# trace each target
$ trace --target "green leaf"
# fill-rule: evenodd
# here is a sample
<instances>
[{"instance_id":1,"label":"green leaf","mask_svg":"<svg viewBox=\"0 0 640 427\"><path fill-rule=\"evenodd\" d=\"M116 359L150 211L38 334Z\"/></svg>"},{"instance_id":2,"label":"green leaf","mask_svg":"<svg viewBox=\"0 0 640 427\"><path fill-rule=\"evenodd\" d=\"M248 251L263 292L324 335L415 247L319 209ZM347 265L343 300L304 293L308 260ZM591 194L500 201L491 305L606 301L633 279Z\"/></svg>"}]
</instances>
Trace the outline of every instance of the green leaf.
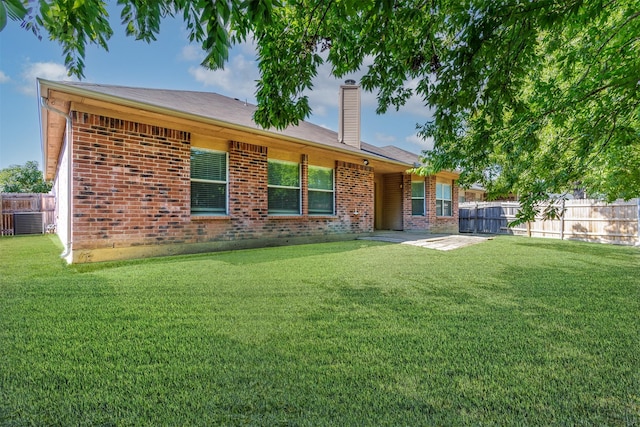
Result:
<instances>
[{"instance_id":1,"label":"green leaf","mask_svg":"<svg viewBox=\"0 0 640 427\"><path fill-rule=\"evenodd\" d=\"M15 21L24 21L28 13L28 11L24 4L19 0L0 0L0 32L4 29L7 23L9 18Z\"/></svg>"},{"instance_id":2,"label":"green leaf","mask_svg":"<svg viewBox=\"0 0 640 427\"><path fill-rule=\"evenodd\" d=\"M7 21L7 13L6 9L4 5L4 1L0 0L0 31L1 31L5 28Z\"/></svg>"},{"instance_id":3,"label":"green leaf","mask_svg":"<svg viewBox=\"0 0 640 427\"><path fill-rule=\"evenodd\" d=\"M254 118L261 126L281 129L305 119L311 112L307 98L319 66L326 61L335 78L362 70L361 86L377 95L377 112L399 109L417 94L432 117L418 125L420 136L434 138L435 149L426 155L429 174L444 169L458 169L464 181L479 180L492 195L519 194L532 210L540 198L571 191L579 181L587 193L612 198L640 197L640 85L640 59L638 55L640 27L639 0L602 1L536 2L475 0L426 2L422 0L307 0L289 3L267 0L180 0L164 1L120 0L122 23L128 34L149 42L155 40L164 16L182 16L190 41L197 41L205 54L203 67L223 68L232 45L251 35L256 42L260 75L256 95L259 104ZM104 2L97 0L43 0L24 26L37 34L40 28L61 44L70 73L82 76L86 43L95 43L106 49L111 32ZM19 0L0 0L7 12L0 17L27 16Z\"/></svg>"}]
</instances>

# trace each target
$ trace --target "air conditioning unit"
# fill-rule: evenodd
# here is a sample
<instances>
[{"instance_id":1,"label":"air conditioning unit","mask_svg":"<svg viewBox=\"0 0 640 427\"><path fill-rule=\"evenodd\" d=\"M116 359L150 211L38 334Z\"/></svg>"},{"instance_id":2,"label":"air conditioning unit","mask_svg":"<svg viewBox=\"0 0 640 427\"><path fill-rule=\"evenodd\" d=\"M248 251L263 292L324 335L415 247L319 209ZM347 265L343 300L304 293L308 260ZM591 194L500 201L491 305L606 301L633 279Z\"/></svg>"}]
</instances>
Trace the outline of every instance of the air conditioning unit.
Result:
<instances>
[{"instance_id":1,"label":"air conditioning unit","mask_svg":"<svg viewBox=\"0 0 640 427\"><path fill-rule=\"evenodd\" d=\"M14 213L14 235L35 234L44 234L43 216L43 212L24 212L22 213Z\"/></svg>"}]
</instances>

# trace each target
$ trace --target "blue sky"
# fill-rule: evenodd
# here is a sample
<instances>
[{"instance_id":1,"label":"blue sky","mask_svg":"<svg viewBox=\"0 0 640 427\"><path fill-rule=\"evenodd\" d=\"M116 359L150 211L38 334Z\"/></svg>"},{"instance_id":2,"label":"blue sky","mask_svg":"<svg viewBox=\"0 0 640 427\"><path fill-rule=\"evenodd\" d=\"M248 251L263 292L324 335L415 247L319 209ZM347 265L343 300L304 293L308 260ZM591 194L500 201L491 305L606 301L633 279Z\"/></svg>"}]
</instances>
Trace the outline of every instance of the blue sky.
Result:
<instances>
[{"instance_id":1,"label":"blue sky","mask_svg":"<svg viewBox=\"0 0 640 427\"><path fill-rule=\"evenodd\" d=\"M255 83L258 73L253 46L249 44L234 47L224 70L210 71L199 66L202 56L198 46L189 43L183 24L176 20L164 20L157 41L148 44L124 35L124 28L119 22L119 9L112 9L111 13L114 36L110 39L108 52L96 47L89 47L86 53L84 82L141 87L214 92L255 103ZM69 80L65 70L61 46L44 38L40 40L21 28L18 23L11 20L0 34L0 168L35 160L42 166L38 100L36 94L36 77L51 80ZM399 112L393 111L381 116L375 114L376 102L374 93L362 92L362 140L377 146L394 145L419 154L428 144L416 137L416 123L423 123L429 118L429 112L418 99L412 99ZM335 130L338 126L337 112L339 87L343 80L331 77L328 65L320 69L312 90L308 94L313 112L308 121ZM360 75L347 76L359 81Z\"/></svg>"}]
</instances>

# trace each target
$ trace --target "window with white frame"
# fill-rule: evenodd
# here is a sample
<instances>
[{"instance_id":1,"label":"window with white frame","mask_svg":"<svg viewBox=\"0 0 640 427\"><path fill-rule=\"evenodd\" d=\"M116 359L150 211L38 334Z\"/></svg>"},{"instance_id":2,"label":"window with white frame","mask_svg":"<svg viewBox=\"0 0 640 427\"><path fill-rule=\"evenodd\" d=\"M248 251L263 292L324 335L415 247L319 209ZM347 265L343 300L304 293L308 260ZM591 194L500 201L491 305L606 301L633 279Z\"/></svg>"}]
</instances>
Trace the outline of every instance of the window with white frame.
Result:
<instances>
[{"instance_id":1,"label":"window with white frame","mask_svg":"<svg viewBox=\"0 0 640 427\"><path fill-rule=\"evenodd\" d=\"M412 199L412 215L417 216L425 216L425 185L424 181L411 181Z\"/></svg>"},{"instance_id":2,"label":"window with white frame","mask_svg":"<svg viewBox=\"0 0 640 427\"><path fill-rule=\"evenodd\" d=\"M315 166L308 166L308 211L309 215L334 215L334 172L332 168L319 167Z\"/></svg>"},{"instance_id":3,"label":"window with white frame","mask_svg":"<svg viewBox=\"0 0 640 427\"><path fill-rule=\"evenodd\" d=\"M452 216L452 185L444 183L436 183L436 216Z\"/></svg>"},{"instance_id":4,"label":"window with white frame","mask_svg":"<svg viewBox=\"0 0 640 427\"><path fill-rule=\"evenodd\" d=\"M228 153L198 148L191 148L190 174L191 180L191 213L195 215L225 215L227 212L227 187L228 183L227 154Z\"/></svg>"},{"instance_id":5,"label":"window with white frame","mask_svg":"<svg viewBox=\"0 0 640 427\"><path fill-rule=\"evenodd\" d=\"M268 160L268 213L271 215L300 215L300 201L301 197L300 174L300 167L298 163L276 160Z\"/></svg>"}]
</instances>

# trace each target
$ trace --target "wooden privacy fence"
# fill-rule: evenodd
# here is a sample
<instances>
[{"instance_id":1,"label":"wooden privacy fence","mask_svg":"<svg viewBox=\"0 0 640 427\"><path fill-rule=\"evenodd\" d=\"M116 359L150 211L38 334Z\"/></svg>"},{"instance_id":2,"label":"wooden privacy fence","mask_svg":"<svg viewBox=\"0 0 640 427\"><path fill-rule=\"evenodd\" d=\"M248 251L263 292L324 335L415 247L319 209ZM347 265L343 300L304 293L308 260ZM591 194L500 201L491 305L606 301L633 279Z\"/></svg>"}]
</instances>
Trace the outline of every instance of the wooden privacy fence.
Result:
<instances>
[{"instance_id":1,"label":"wooden privacy fence","mask_svg":"<svg viewBox=\"0 0 640 427\"><path fill-rule=\"evenodd\" d=\"M55 196L48 194L20 193L2 193L0 196L0 235L35 234L40 234L52 229L55 227Z\"/></svg>"},{"instance_id":2,"label":"wooden privacy fence","mask_svg":"<svg viewBox=\"0 0 640 427\"><path fill-rule=\"evenodd\" d=\"M499 234L529 235L533 237L544 237L632 245L640 245L640 204L639 199L606 203L601 200L568 200L564 202L564 209L559 219L545 220L541 217L537 217L535 221L513 227L508 227L508 223L513 222L520 207L519 202L502 202L460 203L459 208L459 232Z\"/></svg>"}]
</instances>

